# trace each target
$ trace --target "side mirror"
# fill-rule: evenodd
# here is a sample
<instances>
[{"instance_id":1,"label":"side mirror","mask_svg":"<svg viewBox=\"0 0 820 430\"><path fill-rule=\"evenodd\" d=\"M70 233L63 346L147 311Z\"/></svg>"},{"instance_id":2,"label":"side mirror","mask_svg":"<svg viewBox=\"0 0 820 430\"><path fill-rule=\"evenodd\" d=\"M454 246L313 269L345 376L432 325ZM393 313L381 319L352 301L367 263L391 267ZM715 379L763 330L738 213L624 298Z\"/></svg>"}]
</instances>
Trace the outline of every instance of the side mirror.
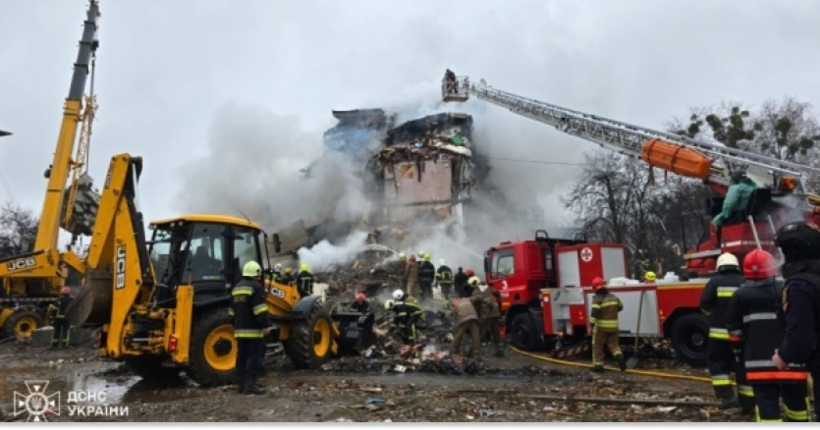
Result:
<instances>
[{"instance_id":1,"label":"side mirror","mask_svg":"<svg viewBox=\"0 0 820 430\"><path fill-rule=\"evenodd\" d=\"M280 238L278 233L274 233L273 236L274 251L278 254L281 252L281 243Z\"/></svg>"}]
</instances>

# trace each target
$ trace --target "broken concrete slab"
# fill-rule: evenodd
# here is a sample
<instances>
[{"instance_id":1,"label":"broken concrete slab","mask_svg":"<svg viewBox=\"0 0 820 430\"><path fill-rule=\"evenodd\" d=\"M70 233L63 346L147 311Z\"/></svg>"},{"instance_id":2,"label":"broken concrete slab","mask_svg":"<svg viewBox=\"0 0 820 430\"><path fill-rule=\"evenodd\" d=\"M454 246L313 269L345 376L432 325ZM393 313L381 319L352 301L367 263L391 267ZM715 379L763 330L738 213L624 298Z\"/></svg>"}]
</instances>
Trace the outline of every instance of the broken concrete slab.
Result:
<instances>
[{"instance_id":1,"label":"broken concrete slab","mask_svg":"<svg viewBox=\"0 0 820 430\"><path fill-rule=\"evenodd\" d=\"M46 326L38 329L33 332L31 338L32 345L39 347L48 347L52 346L53 326ZM78 327L71 327L69 337L70 335L69 345L72 346L87 345L92 340L93 334L91 330Z\"/></svg>"}]
</instances>

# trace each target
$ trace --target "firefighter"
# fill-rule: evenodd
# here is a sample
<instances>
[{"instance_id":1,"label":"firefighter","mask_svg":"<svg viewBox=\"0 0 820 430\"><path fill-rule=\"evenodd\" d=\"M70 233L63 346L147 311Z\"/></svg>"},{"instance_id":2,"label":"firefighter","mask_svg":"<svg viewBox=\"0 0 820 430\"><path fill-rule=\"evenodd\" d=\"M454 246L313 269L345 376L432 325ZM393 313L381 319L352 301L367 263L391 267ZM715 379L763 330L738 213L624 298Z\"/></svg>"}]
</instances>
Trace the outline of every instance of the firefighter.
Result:
<instances>
[{"instance_id":1,"label":"firefighter","mask_svg":"<svg viewBox=\"0 0 820 430\"><path fill-rule=\"evenodd\" d=\"M474 288L477 288L480 283L480 279L476 276L474 271L469 268L464 271L466 278L464 285L462 293L462 297L467 298L471 297L473 293Z\"/></svg>"},{"instance_id":2,"label":"firefighter","mask_svg":"<svg viewBox=\"0 0 820 430\"><path fill-rule=\"evenodd\" d=\"M298 292L300 293L301 297L306 297L312 295L313 291L313 287L314 279L312 273L309 272L309 267L306 263L300 264L300 272L296 275L295 280Z\"/></svg>"},{"instance_id":3,"label":"firefighter","mask_svg":"<svg viewBox=\"0 0 820 430\"><path fill-rule=\"evenodd\" d=\"M744 275L747 281L734 293L729 306L726 324L729 331L730 341L735 343L741 353L748 381L752 385L756 407L756 418L758 422L781 422L780 399L782 397L788 419L792 421L808 421L807 380L808 373L803 365L791 365L785 369L778 369L772 359L772 352L781 345L784 338L784 332L774 312L782 289L776 280L777 270L775 258L765 250L755 249L746 255L743 264Z\"/></svg>"},{"instance_id":4,"label":"firefighter","mask_svg":"<svg viewBox=\"0 0 820 430\"><path fill-rule=\"evenodd\" d=\"M455 291L458 296L462 298L466 297L464 292L469 276L464 272L462 267L458 267L457 272L453 278L453 284Z\"/></svg>"},{"instance_id":5,"label":"firefighter","mask_svg":"<svg viewBox=\"0 0 820 430\"><path fill-rule=\"evenodd\" d=\"M406 288L407 294L412 295L415 293L418 288L419 278L419 266L416 261L416 256L411 254L405 267L404 277L406 281Z\"/></svg>"},{"instance_id":6,"label":"firefighter","mask_svg":"<svg viewBox=\"0 0 820 430\"><path fill-rule=\"evenodd\" d=\"M290 267L286 267L280 281L277 281L285 285L289 285L295 281L295 279L292 273L292 268Z\"/></svg>"},{"instance_id":7,"label":"firefighter","mask_svg":"<svg viewBox=\"0 0 820 430\"><path fill-rule=\"evenodd\" d=\"M356 295L356 300L350 307L356 312L365 313L369 312L370 305L366 298L365 294L362 292L358 292Z\"/></svg>"},{"instance_id":8,"label":"firefighter","mask_svg":"<svg viewBox=\"0 0 820 430\"><path fill-rule=\"evenodd\" d=\"M437 271L436 276L436 280L440 289L445 302L449 302L449 296L451 291L453 279L453 274L451 269L446 265L446 261L443 259L439 260L440 265Z\"/></svg>"},{"instance_id":9,"label":"firefighter","mask_svg":"<svg viewBox=\"0 0 820 430\"><path fill-rule=\"evenodd\" d=\"M710 319L709 340L707 346L709 371L711 376L713 389L717 398L722 401L721 408L725 409L740 405L745 413L751 413L754 408L754 400L752 390L745 380L745 374L740 366L735 362L735 355L729 342L729 335L726 326L726 316L733 293L746 281L740 270L738 259L732 253L723 253L717 260L717 268L718 274L711 278L703 290L700 300L701 311ZM738 393L734 392L730 375L733 371L736 376ZM738 394L741 402L738 405Z\"/></svg>"},{"instance_id":10,"label":"firefighter","mask_svg":"<svg viewBox=\"0 0 820 430\"><path fill-rule=\"evenodd\" d=\"M262 369L262 360L265 349L263 337L269 333L273 325L266 305L264 288L260 281L262 276L261 266L255 261L250 261L243 266L242 279L232 288L229 314L233 319L234 334L237 344L236 368L238 380L238 392L246 394L265 394L265 389L257 385L257 379Z\"/></svg>"},{"instance_id":11,"label":"firefighter","mask_svg":"<svg viewBox=\"0 0 820 430\"><path fill-rule=\"evenodd\" d=\"M479 281L478 277L473 277L471 287L473 288L471 300L479 315L480 333L481 340L489 333L489 337L495 347L495 357L504 357L504 345L501 338L500 327L500 320L501 316L500 309L500 293L494 289L490 288L481 291L478 285Z\"/></svg>"},{"instance_id":12,"label":"firefighter","mask_svg":"<svg viewBox=\"0 0 820 430\"><path fill-rule=\"evenodd\" d=\"M273 274L273 281L278 283L282 283L282 279L284 275L283 272L283 268L282 264L278 263L274 265Z\"/></svg>"},{"instance_id":13,"label":"firefighter","mask_svg":"<svg viewBox=\"0 0 820 430\"><path fill-rule=\"evenodd\" d=\"M656 282L657 278L657 275L652 271L647 271L644 276L645 283L652 283Z\"/></svg>"},{"instance_id":14,"label":"firefighter","mask_svg":"<svg viewBox=\"0 0 820 430\"><path fill-rule=\"evenodd\" d=\"M787 363L805 363L813 379L814 411L820 415L820 358L820 294L820 228L813 223L797 222L782 226L776 234L776 243L780 248L786 261L782 268L782 274L786 281L778 313L781 324L786 327L783 341L774 352L772 359L781 371L787 369Z\"/></svg>"},{"instance_id":15,"label":"firefighter","mask_svg":"<svg viewBox=\"0 0 820 430\"><path fill-rule=\"evenodd\" d=\"M417 344L417 334L416 325L423 315L423 311L416 300L411 296L405 294L400 290L394 291L394 298L400 295L400 299L388 300L385 305L386 310L392 309L395 313L391 326L394 331L401 336L403 343L413 345Z\"/></svg>"},{"instance_id":16,"label":"firefighter","mask_svg":"<svg viewBox=\"0 0 820 430\"><path fill-rule=\"evenodd\" d=\"M718 228L718 233L723 225L742 221L739 215L743 213L748 207L750 203L752 194L757 188L756 184L752 180L748 178L745 172L741 171L735 171L731 173L731 182L724 199L721 213L713 219L712 224ZM720 233L717 237L720 238Z\"/></svg>"},{"instance_id":17,"label":"firefighter","mask_svg":"<svg viewBox=\"0 0 820 430\"><path fill-rule=\"evenodd\" d=\"M619 298L607 290L606 282L601 277L597 277L591 282L595 292L593 300L590 321L592 329L593 364L592 370L596 372L603 372L604 356L604 346L606 346L618 362L621 371L626 371L626 362L619 344L619 336L618 313L623 310L623 306Z\"/></svg>"},{"instance_id":18,"label":"firefighter","mask_svg":"<svg viewBox=\"0 0 820 430\"><path fill-rule=\"evenodd\" d=\"M49 306L49 317L53 330L51 343L52 347L69 347L70 339L70 324L65 317L66 311L68 307L73 300L71 296L71 289L66 286L61 289L61 293L57 303Z\"/></svg>"},{"instance_id":19,"label":"firefighter","mask_svg":"<svg viewBox=\"0 0 820 430\"><path fill-rule=\"evenodd\" d=\"M469 332L470 338L470 349L464 353L467 357L471 357L478 352L480 345L480 326L478 314L471 300L466 298L462 298L453 301L451 308L456 320L456 324L453 342L451 345L451 354L454 355L461 353L461 344L465 333Z\"/></svg>"},{"instance_id":20,"label":"firefighter","mask_svg":"<svg viewBox=\"0 0 820 430\"><path fill-rule=\"evenodd\" d=\"M430 262L431 258L430 254L424 254L422 263L419 267L418 278L420 289L421 302L426 302L432 298L433 291L432 290L432 286L436 278L436 271L435 266Z\"/></svg>"}]
</instances>

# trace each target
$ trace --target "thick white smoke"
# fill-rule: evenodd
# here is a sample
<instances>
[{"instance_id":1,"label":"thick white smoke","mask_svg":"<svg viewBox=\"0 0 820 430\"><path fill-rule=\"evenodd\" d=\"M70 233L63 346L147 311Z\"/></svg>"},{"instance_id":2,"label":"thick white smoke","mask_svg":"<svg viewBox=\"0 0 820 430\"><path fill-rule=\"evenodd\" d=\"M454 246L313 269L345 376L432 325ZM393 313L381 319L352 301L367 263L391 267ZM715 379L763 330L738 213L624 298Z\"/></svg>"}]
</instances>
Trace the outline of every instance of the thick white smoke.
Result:
<instances>
[{"instance_id":1,"label":"thick white smoke","mask_svg":"<svg viewBox=\"0 0 820 430\"><path fill-rule=\"evenodd\" d=\"M365 241L367 237L367 233L362 231L355 231L338 244L334 245L325 240L321 241L317 244L310 248L303 248L299 250L298 255L300 263L307 263L311 271L323 271L335 264L346 264L350 262L354 256L365 250Z\"/></svg>"},{"instance_id":2,"label":"thick white smoke","mask_svg":"<svg viewBox=\"0 0 820 430\"><path fill-rule=\"evenodd\" d=\"M203 158L191 160L184 174L186 186L178 193L176 202L179 209L186 212L203 212L239 216L243 213L270 231L276 231L302 218L308 221L330 217L338 221L356 221L368 207L368 203L360 191L358 173L359 168L343 160L341 156L332 154L322 157L321 131L304 129L297 117L277 115L262 107L229 105L222 108L213 122L207 143L209 154ZM300 171L315 161L319 164L312 169L312 180L302 180Z\"/></svg>"}]
</instances>

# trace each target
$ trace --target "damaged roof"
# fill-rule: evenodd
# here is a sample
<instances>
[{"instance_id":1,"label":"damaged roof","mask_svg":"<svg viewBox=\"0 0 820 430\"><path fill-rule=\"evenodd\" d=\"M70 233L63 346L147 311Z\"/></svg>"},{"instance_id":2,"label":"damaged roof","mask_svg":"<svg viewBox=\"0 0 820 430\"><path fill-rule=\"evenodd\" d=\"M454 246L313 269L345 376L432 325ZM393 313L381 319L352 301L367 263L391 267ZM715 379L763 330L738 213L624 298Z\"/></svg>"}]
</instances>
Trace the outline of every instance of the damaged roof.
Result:
<instances>
[{"instance_id":1,"label":"damaged roof","mask_svg":"<svg viewBox=\"0 0 820 430\"><path fill-rule=\"evenodd\" d=\"M384 143L388 146L414 139L431 134L442 134L447 132L446 128L457 128L457 134L469 136L472 130L472 116L462 113L441 113L406 122L386 131L387 136Z\"/></svg>"}]
</instances>

